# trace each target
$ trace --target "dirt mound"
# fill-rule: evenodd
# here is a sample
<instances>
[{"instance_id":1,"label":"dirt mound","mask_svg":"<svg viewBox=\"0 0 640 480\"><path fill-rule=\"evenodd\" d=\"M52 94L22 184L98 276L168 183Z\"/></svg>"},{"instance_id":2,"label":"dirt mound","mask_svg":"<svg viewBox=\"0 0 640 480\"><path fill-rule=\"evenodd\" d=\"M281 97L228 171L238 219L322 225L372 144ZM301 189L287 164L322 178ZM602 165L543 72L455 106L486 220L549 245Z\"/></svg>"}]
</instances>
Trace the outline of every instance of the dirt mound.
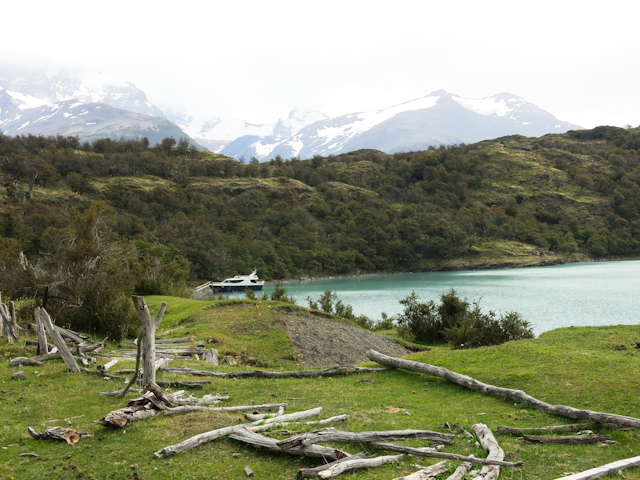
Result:
<instances>
[{"instance_id":1,"label":"dirt mound","mask_svg":"<svg viewBox=\"0 0 640 480\"><path fill-rule=\"evenodd\" d=\"M302 355L301 359L308 366L316 367L338 365L351 365L370 361L366 358L366 351L372 349L390 356L402 356L412 353L388 338L351 325L315 317L309 318L302 316L284 314L282 320L288 336L294 344L298 354Z\"/></svg>"}]
</instances>

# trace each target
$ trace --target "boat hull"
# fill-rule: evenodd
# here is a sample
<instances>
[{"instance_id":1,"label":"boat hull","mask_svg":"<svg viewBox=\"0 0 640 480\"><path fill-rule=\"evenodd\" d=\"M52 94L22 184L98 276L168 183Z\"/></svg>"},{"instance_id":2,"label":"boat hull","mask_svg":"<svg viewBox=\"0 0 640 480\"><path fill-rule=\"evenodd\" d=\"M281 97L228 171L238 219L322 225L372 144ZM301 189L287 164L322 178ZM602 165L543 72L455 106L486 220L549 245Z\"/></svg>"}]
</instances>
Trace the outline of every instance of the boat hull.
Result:
<instances>
[{"instance_id":1,"label":"boat hull","mask_svg":"<svg viewBox=\"0 0 640 480\"><path fill-rule=\"evenodd\" d=\"M263 285L226 285L224 286L210 286L211 290L215 293L242 292L246 290L260 291L263 289Z\"/></svg>"}]
</instances>

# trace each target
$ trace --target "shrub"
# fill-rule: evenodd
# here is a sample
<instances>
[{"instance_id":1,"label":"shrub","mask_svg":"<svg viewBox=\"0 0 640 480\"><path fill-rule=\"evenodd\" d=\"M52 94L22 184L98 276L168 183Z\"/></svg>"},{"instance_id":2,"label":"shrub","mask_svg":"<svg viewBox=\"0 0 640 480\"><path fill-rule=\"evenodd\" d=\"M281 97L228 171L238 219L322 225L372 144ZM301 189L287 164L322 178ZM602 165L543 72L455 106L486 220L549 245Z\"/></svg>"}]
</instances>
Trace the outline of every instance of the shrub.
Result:
<instances>
[{"instance_id":1,"label":"shrub","mask_svg":"<svg viewBox=\"0 0 640 480\"><path fill-rule=\"evenodd\" d=\"M440 342L445 341L457 348L473 348L481 346L502 344L507 341L534 337L530 322L524 320L520 314L512 311L498 316L493 311L483 312L478 301L471 304L465 299L461 300L453 289L448 293L441 295L441 302L438 306L432 301L425 303L418 302L418 297L414 292L408 297L399 302L405 306L404 313L397 318L399 326L398 333L404 338L408 337L406 330L410 332L416 341L427 342Z\"/></svg>"}]
</instances>

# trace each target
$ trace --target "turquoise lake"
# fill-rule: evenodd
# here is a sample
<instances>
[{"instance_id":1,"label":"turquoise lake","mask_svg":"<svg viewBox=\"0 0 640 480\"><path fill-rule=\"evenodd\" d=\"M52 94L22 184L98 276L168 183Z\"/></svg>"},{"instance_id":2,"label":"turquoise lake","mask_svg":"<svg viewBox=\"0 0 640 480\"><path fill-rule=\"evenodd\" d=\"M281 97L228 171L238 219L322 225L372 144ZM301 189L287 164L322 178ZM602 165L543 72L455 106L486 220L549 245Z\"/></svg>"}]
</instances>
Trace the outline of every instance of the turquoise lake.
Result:
<instances>
[{"instance_id":1,"label":"turquoise lake","mask_svg":"<svg viewBox=\"0 0 640 480\"><path fill-rule=\"evenodd\" d=\"M397 302L415 291L421 301L439 300L440 295L454 288L460 297L466 297L470 301L479 301L484 311L493 310L497 312L517 311L532 323L536 335L555 328L573 326L593 326L640 323L640 260L568 264L558 266L494 270L377 275L291 282L284 285L290 295L294 297L298 305L308 306L307 297L317 300L326 289L336 292L344 303L352 305L356 315L363 314L375 319L381 319L381 311L391 315L399 314L403 307ZM265 286L265 292L271 293L273 286Z\"/></svg>"}]
</instances>

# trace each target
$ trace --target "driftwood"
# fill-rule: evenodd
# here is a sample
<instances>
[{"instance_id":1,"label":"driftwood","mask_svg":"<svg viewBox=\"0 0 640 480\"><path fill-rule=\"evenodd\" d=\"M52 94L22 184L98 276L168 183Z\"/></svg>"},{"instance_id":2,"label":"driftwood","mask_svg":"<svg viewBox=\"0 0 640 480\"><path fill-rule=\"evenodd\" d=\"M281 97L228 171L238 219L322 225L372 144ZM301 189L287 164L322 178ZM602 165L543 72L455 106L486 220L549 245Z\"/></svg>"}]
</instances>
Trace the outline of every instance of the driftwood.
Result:
<instances>
[{"instance_id":1,"label":"driftwood","mask_svg":"<svg viewBox=\"0 0 640 480\"><path fill-rule=\"evenodd\" d=\"M354 455L329 464L314 468L297 470L297 478L320 478L324 479L334 477L346 471L357 469L376 467L389 463L394 463L403 459L406 456L401 454L400 455L384 456L369 458Z\"/></svg>"},{"instance_id":2,"label":"driftwood","mask_svg":"<svg viewBox=\"0 0 640 480\"><path fill-rule=\"evenodd\" d=\"M472 428L485 452L488 454L487 459L503 461L505 457L504 450L499 445L490 429L484 424L473 424ZM485 465L476 479L489 480L495 480L499 477L500 471L500 467L495 465Z\"/></svg>"},{"instance_id":3,"label":"driftwood","mask_svg":"<svg viewBox=\"0 0 640 480\"><path fill-rule=\"evenodd\" d=\"M247 465L248 466L244 466L244 471L247 477L248 476L252 476L253 474L253 472L251 468Z\"/></svg>"},{"instance_id":4,"label":"driftwood","mask_svg":"<svg viewBox=\"0 0 640 480\"><path fill-rule=\"evenodd\" d=\"M57 359L61 359L62 355L60 351L50 353L33 357L17 357L11 360L9 364L10 367L16 367L20 365L29 365L29 363L24 363L29 361L34 362L42 362ZM101 342L93 345L84 346L80 346L80 352L85 353L92 352L104 346L105 345Z\"/></svg>"},{"instance_id":5,"label":"driftwood","mask_svg":"<svg viewBox=\"0 0 640 480\"><path fill-rule=\"evenodd\" d=\"M412 474L405 476L395 478L394 480L429 480L434 478L438 475L447 471L446 461L443 461L424 468Z\"/></svg>"},{"instance_id":6,"label":"driftwood","mask_svg":"<svg viewBox=\"0 0 640 480\"><path fill-rule=\"evenodd\" d=\"M630 458L621 460L610 463L603 466L590 469L586 471L567 476L555 480L587 480L595 478L603 477L613 472L618 472L629 467L640 466L640 456Z\"/></svg>"},{"instance_id":7,"label":"driftwood","mask_svg":"<svg viewBox=\"0 0 640 480\"><path fill-rule=\"evenodd\" d=\"M315 417L321 413L322 408L318 407L310 410L283 415L279 417L246 424L241 424L234 426L226 427L214 430L197 435L177 444L166 447L154 453L157 458L161 458L172 454L184 452L202 445L222 437L228 435L236 429L242 427L258 426L259 422L264 427L279 425L285 422L297 421Z\"/></svg>"},{"instance_id":8,"label":"driftwood","mask_svg":"<svg viewBox=\"0 0 640 480\"><path fill-rule=\"evenodd\" d=\"M245 428L238 428L231 433L229 437L234 440L253 445L273 452L284 453L327 459L333 461L342 458L350 456L348 453L341 450L329 447L317 445L298 446L290 448L285 448L281 447L276 439L270 438L248 430Z\"/></svg>"},{"instance_id":9,"label":"driftwood","mask_svg":"<svg viewBox=\"0 0 640 480\"><path fill-rule=\"evenodd\" d=\"M161 321L167 306L166 302L163 302L155 319L156 320L152 320L149 310L143 297L139 296L131 296L141 324L140 342L142 342L143 350L142 358L144 375L142 384L146 385L151 382L155 382L155 333Z\"/></svg>"},{"instance_id":10,"label":"driftwood","mask_svg":"<svg viewBox=\"0 0 640 480\"><path fill-rule=\"evenodd\" d=\"M286 404L282 405L276 413L265 413L261 414L251 413L244 413L243 415L245 419L252 422L262 420L267 418L271 418L283 415Z\"/></svg>"},{"instance_id":11,"label":"driftwood","mask_svg":"<svg viewBox=\"0 0 640 480\"><path fill-rule=\"evenodd\" d=\"M61 357L69 371L73 372L79 372L80 370L65 342L61 336L58 330L56 330L48 313L42 308L36 307L33 314L37 317L39 316L48 334L52 339L61 355Z\"/></svg>"},{"instance_id":12,"label":"driftwood","mask_svg":"<svg viewBox=\"0 0 640 480\"><path fill-rule=\"evenodd\" d=\"M385 368L375 368L352 366L335 366L321 370L307 370L283 372L273 372L261 370L257 370L234 372L227 372L225 373L191 369L186 367L182 368L164 368L159 370L169 373L199 376L208 376L222 378L287 378L306 377L329 376L345 373L360 373L385 370ZM118 373L133 373L131 369L118 370Z\"/></svg>"},{"instance_id":13,"label":"driftwood","mask_svg":"<svg viewBox=\"0 0 640 480\"><path fill-rule=\"evenodd\" d=\"M523 461L515 462L506 462L501 460L476 458L472 456L466 456L450 453L436 451L433 449L421 447L417 448L394 444L382 443L371 443L371 446L383 450L398 452L416 456L432 458L440 458L452 460L456 460L473 464L486 465L494 465L508 467L518 467L524 465Z\"/></svg>"},{"instance_id":14,"label":"driftwood","mask_svg":"<svg viewBox=\"0 0 640 480\"><path fill-rule=\"evenodd\" d=\"M296 478L319 478L317 473L328 467L334 466L349 460L364 459L368 458L366 454L361 452L332 462L327 464L316 467L303 469L298 469Z\"/></svg>"},{"instance_id":15,"label":"driftwood","mask_svg":"<svg viewBox=\"0 0 640 480\"><path fill-rule=\"evenodd\" d=\"M154 382L161 386L168 387L200 388L203 388L203 386L212 383L204 380L200 381L160 381L158 380ZM98 370L90 370L86 368L81 368L80 370L85 373L92 375L97 375L101 376L105 378L124 381L128 381L130 379L120 376L114 375L107 373L103 373Z\"/></svg>"},{"instance_id":16,"label":"driftwood","mask_svg":"<svg viewBox=\"0 0 640 480\"><path fill-rule=\"evenodd\" d=\"M165 409L162 413L164 415L170 415L188 413L196 411L204 411L217 413L218 412L241 412L272 409L277 408L284 404L266 404L262 405L240 406L216 407L210 407L199 405L184 404L179 406Z\"/></svg>"},{"instance_id":17,"label":"driftwood","mask_svg":"<svg viewBox=\"0 0 640 480\"><path fill-rule=\"evenodd\" d=\"M431 365L420 362L400 359L384 355L370 349L366 356L371 360L386 366L404 369L439 377L481 393L503 397L518 402L523 402L546 412L580 420L588 420L598 423L609 423L624 427L640 428L640 419L626 416L579 409L562 405L552 405L541 401L527 394L523 391L499 387L483 383L468 376L457 373L444 368Z\"/></svg>"},{"instance_id":18,"label":"driftwood","mask_svg":"<svg viewBox=\"0 0 640 480\"><path fill-rule=\"evenodd\" d=\"M584 434L586 435L564 436L537 436L525 435L519 439L533 443L554 444L586 444L609 443L610 435L590 434Z\"/></svg>"},{"instance_id":19,"label":"driftwood","mask_svg":"<svg viewBox=\"0 0 640 480\"><path fill-rule=\"evenodd\" d=\"M454 434L445 434L424 430L403 430L385 431L353 432L341 431L333 429L326 429L308 433L301 434L278 442L278 446L282 448L289 449L300 446L306 446L322 442L361 443L370 443L382 440L394 441L401 440L424 440L439 443L451 444L454 438Z\"/></svg>"},{"instance_id":20,"label":"driftwood","mask_svg":"<svg viewBox=\"0 0 640 480\"><path fill-rule=\"evenodd\" d=\"M81 433L73 429L61 427L53 427L48 429L42 433L38 433L32 428L28 426L28 431L31 436L36 439L45 439L63 441L71 445L73 445L78 442L81 438L94 436L91 434Z\"/></svg>"},{"instance_id":21,"label":"driftwood","mask_svg":"<svg viewBox=\"0 0 640 480\"><path fill-rule=\"evenodd\" d=\"M465 462L459 466L458 467L451 476L450 476L445 480L463 480L471 468L473 463L469 462Z\"/></svg>"},{"instance_id":22,"label":"driftwood","mask_svg":"<svg viewBox=\"0 0 640 480\"><path fill-rule=\"evenodd\" d=\"M200 399L184 399L185 391L183 390L173 393L165 394L159 386L154 383L150 383L147 388L149 392L140 397L129 401L126 407L110 412L101 419L92 422L105 426L121 428L133 422L159 415L168 410L173 410L172 414L185 413L197 408L206 408L188 404L210 405L219 403L228 397L224 396L208 395ZM184 400L185 406L180 405ZM183 407L187 407L186 411Z\"/></svg>"},{"instance_id":23,"label":"driftwood","mask_svg":"<svg viewBox=\"0 0 640 480\"><path fill-rule=\"evenodd\" d=\"M521 435L529 433L545 432L564 431L582 430L592 428L601 424L595 423L580 423L574 424L533 428L517 428L505 426L496 427L498 432L514 435Z\"/></svg>"}]
</instances>

